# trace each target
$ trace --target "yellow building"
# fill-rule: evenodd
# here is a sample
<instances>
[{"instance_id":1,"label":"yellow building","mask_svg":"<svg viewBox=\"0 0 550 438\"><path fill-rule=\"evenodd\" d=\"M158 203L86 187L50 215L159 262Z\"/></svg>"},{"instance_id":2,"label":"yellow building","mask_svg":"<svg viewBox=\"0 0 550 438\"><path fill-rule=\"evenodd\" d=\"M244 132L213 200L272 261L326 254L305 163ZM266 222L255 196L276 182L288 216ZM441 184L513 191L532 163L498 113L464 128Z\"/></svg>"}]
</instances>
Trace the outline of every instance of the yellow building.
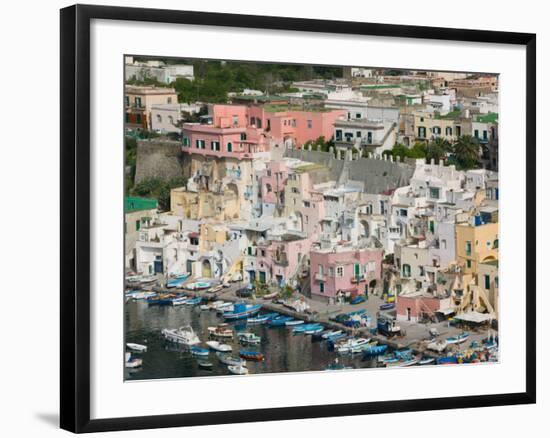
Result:
<instances>
[{"instance_id":1,"label":"yellow building","mask_svg":"<svg viewBox=\"0 0 550 438\"><path fill-rule=\"evenodd\" d=\"M228 189L221 193L215 193L203 191L199 192L195 192L187 191L184 187L172 189L170 195L170 206L173 214L189 219L195 220L209 218L222 221L239 218L240 211L239 207L240 203L235 191Z\"/></svg>"},{"instance_id":2,"label":"yellow building","mask_svg":"<svg viewBox=\"0 0 550 438\"><path fill-rule=\"evenodd\" d=\"M458 261L464 266L464 273L479 273L478 264L490 261L498 260L498 223L489 223L475 226L470 223L460 223L455 226L456 234L456 252Z\"/></svg>"}]
</instances>

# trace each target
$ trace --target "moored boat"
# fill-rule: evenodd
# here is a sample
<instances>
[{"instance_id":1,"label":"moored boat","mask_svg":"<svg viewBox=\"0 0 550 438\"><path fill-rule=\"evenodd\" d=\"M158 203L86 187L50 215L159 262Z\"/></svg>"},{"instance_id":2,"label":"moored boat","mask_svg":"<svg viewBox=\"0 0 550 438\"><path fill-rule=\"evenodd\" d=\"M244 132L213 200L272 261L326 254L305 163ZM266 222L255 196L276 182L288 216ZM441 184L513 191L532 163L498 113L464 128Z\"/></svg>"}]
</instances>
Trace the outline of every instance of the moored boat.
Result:
<instances>
[{"instance_id":1,"label":"moored boat","mask_svg":"<svg viewBox=\"0 0 550 438\"><path fill-rule=\"evenodd\" d=\"M202 299L202 297L194 297L196 298L191 298L187 299L184 303L186 305L197 305L201 303Z\"/></svg>"},{"instance_id":2,"label":"moored boat","mask_svg":"<svg viewBox=\"0 0 550 438\"><path fill-rule=\"evenodd\" d=\"M186 296L182 297L173 298L171 301L172 306L178 306L186 304L186 302L188 299Z\"/></svg>"},{"instance_id":3,"label":"moored boat","mask_svg":"<svg viewBox=\"0 0 550 438\"><path fill-rule=\"evenodd\" d=\"M208 329L209 336L219 338L227 338L225 339L233 338L233 331L229 325L225 324L219 324L218 326L214 327L208 327L207 331Z\"/></svg>"},{"instance_id":4,"label":"moored boat","mask_svg":"<svg viewBox=\"0 0 550 438\"><path fill-rule=\"evenodd\" d=\"M203 360L199 360L201 361L197 361L197 364L200 368L210 370L213 368L213 363L209 361Z\"/></svg>"},{"instance_id":5,"label":"moored boat","mask_svg":"<svg viewBox=\"0 0 550 438\"><path fill-rule=\"evenodd\" d=\"M308 323L310 324L305 324L299 325L293 328L293 333L296 334L304 333L309 330L313 330L319 328L323 329L323 326L319 323Z\"/></svg>"},{"instance_id":6,"label":"moored boat","mask_svg":"<svg viewBox=\"0 0 550 438\"><path fill-rule=\"evenodd\" d=\"M228 365L228 369L232 374L241 375L245 375L249 373L248 368L242 365Z\"/></svg>"},{"instance_id":7,"label":"moored boat","mask_svg":"<svg viewBox=\"0 0 550 438\"><path fill-rule=\"evenodd\" d=\"M427 349L441 353L445 350L448 344L446 340L436 340L431 342L427 345Z\"/></svg>"},{"instance_id":8,"label":"moored boat","mask_svg":"<svg viewBox=\"0 0 550 438\"><path fill-rule=\"evenodd\" d=\"M176 288L180 286L189 278L189 274L183 274L168 280L166 284L167 289L168 288Z\"/></svg>"},{"instance_id":9,"label":"moored boat","mask_svg":"<svg viewBox=\"0 0 550 438\"><path fill-rule=\"evenodd\" d=\"M240 351L239 352L239 356L242 358L253 361L263 361L265 356L261 353L257 351L246 350L242 350Z\"/></svg>"},{"instance_id":10,"label":"moored boat","mask_svg":"<svg viewBox=\"0 0 550 438\"><path fill-rule=\"evenodd\" d=\"M262 306L261 304L255 304L235 303L233 311L223 313L223 317L227 320L233 320L246 319L250 316L254 315L260 311Z\"/></svg>"},{"instance_id":11,"label":"moored boat","mask_svg":"<svg viewBox=\"0 0 550 438\"><path fill-rule=\"evenodd\" d=\"M238 340L243 343L252 344L259 344L261 341L261 337L253 333L249 332L241 332L237 334L237 336Z\"/></svg>"},{"instance_id":12,"label":"moored boat","mask_svg":"<svg viewBox=\"0 0 550 438\"><path fill-rule=\"evenodd\" d=\"M247 361L239 357L233 357L226 353L222 353L218 352L216 355L221 363L222 363L226 365L232 365L236 366L238 365L245 366Z\"/></svg>"},{"instance_id":13,"label":"moored boat","mask_svg":"<svg viewBox=\"0 0 550 438\"><path fill-rule=\"evenodd\" d=\"M420 365L426 365L435 363L435 358L431 357L422 357L418 363Z\"/></svg>"},{"instance_id":14,"label":"moored boat","mask_svg":"<svg viewBox=\"0 0 550 438\"><path fill-rule=\"evenodd\" d=\"M133 343L126 343L127 348L139 352L146 352L147 350L147 346L141 344Z\"/></svg>"},{"instance_id":15,"label":"moored boat","mask_svg":"<svg viewBox=\"0 0 550 438\"><path fill-rule=\"evenodd\" d=\"M384 303L379 306L379 310L390 310L395 308L395 303Z\"/></svg>"},{"instance_id":16,"label":"moored boat","mask_svg":"<svg viewBox=\"0 0 550 438\"><path fill-rule=\"evenodd\" d=\"M209 354L209 349L200 347L194 346L191 349L191 351L192 355L197 356L208 356Z\"/></svg>"},{"instance_id":17,"label":"moored boat","mask_svg":"<svg viewBox=\"0 0 550 438\"><path fill-rule=\"evenodd\" d=\"M286 322L291 321L293 318L289 316L280 316L273 319L272 319L266 323L269 327L280 327L285 326Z\"/></svg>"},{"instance_id":18,"label":"moored boat","mask_svg":"<svg viewBox=\"0 0 550 438\"><path fill-rule=\"evenodd\" d=\"M140 358L132 357L134 356L130 353L128 351L125 355L125 367L128 368L136 368L142 366L143 360Z\"/></svg>"},{"instance_id":19,"label":"moored boat","mask_svg":"<svg viewBox=\"0 0 550 438\"><path fill-rule=\"evenodd\" d=\"M469 338L470 334L467 332L463 332L456 336L447 337L446 340L447 344L460 344L464 342Z\"/></svg>"},{"instance_id":20,"label":"moored boat","mask_svg":"<svg viewBox=\"0 0 550 438\"><path fill-rule=\"evenodd\" d=\"M184 326L177 329L163 329L161 333L167 340L189 346L195 345L201 342L199 338L195 333L191 326L187 325L189 326Z\"/></svg>"},{"instance_id":21,"label":"moored boat","mask_svg":"<svg viewBox=\"0 0 550 438\"><path fill-rule=\"evenodd\" d=\"M206 344L212 349L219 352L230 352L233 350L232 349L231 345L221 343L217 341L207 341Z\"/></svg>"},{"instance_id":22,"label":"moored boat","mask_svg":"<svg viewBox=\"0 0 550 438\"><path fill-rule=\"evenodd\" d=\"M363 349L363 358L367 358L366 359L381 355L386 353L388 346L384 344L385 345L370 345Z\"/></svg>"},{"instance_id":23,"label":"moored boat","mask_svg":"<svg viewBox=\"0 0 550 438\"><path fill-rule=\"evenodd\" d=\"M338 353L343 354L349 353L363 346L366 346L370 341L370 339L364 338L351 338L346 341L338 345L336 349Z\"/></svg>"},{"instance_id":24,"label":"moored boat","mask_svg":"<svg viewBox=\"0 0 550 438\"><path fill-rule=\"evenodd\" d=\"M290 320L285 322L285 326L294 326L304 324L304 321L302 320Z\"/></svg>"}]
</instances>

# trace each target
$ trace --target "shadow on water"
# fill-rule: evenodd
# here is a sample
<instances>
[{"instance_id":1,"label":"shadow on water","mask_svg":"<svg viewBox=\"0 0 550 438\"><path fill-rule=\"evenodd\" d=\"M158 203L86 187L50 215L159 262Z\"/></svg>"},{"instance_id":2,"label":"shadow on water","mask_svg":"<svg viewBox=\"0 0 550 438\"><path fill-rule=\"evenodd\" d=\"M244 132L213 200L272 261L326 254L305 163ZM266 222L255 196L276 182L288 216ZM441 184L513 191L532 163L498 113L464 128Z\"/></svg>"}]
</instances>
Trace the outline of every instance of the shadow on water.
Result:
<instances>
[{"instance_id":1,"label":"shadow on water","mask_svg":"<svg viewBox=\"0 0 550 438\"><path fill-rule=\"evenodd\" d=\"M127 380L212 376L229 375L227 367L220 362L214 353L210 353L208 360L214 365L211 370L199 368L196 359L182 346L167 342L161 335L162 328L176 328L190 324L201 339L203 348L208 338L208 327L220 324L224 320L212 311L200 311L199 307L181 306L149 306L144 302L130 302L125 306L126 332L125 342L132 342L147 345L147 352L135 354L143 357L143 366L137 369L126 369L125 375ZM326 342L312 342L311 336L294 335L289 327L271 328L261 325L247 326L241 321L232 325L238 330L247 330L262 337L261 345L241 346L236 339L227 342L233 347L233 356L237 356L239 350L256 350L264 353L265 361L261 362L246 361L251 374L325 370L339 356L334 352L328 351ZM360 355L352 357L339 357L339 363L354 368L368 368L376 366L376 361L363 362Z\"/></svg>"}]
</instances>

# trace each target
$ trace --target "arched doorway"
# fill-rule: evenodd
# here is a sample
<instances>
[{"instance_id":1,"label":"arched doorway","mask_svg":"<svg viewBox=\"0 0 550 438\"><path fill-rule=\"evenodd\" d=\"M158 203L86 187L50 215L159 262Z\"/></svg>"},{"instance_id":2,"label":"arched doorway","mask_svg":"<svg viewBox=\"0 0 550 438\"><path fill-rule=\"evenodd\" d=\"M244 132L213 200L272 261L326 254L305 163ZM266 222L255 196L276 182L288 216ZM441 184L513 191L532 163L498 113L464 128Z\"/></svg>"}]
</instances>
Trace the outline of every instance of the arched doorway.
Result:
<instances>
[{"instance_id":1,"label":"arched doorway","mask_svg":"<svg viewBox=\"0 0 550 438\"><path fill-rule=\"evenodd\" d=\"M210 261L208 259L204 259L202 263L202 276L207 278L211 278L212 276L212 269Z\"/></svg>"}]
</instances>

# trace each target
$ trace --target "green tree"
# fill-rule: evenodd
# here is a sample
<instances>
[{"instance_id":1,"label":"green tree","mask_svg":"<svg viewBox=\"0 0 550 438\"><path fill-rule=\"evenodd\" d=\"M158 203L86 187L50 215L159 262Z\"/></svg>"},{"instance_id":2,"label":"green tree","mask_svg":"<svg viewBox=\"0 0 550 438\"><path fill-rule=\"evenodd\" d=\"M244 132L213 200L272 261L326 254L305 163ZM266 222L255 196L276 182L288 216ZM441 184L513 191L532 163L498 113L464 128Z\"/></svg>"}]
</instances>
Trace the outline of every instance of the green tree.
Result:
<instances>
[{"instance_id":1,"label":"green tree","mask_svg":"<svg viewBox=\"0 0 550 438\"><path fill-rule=\"evenodd\" d=\"M463 135L457 139L457 140L453 145L453 157L457 167L462 170L466 170L474 168L478 166L480 154L480 145L476 138L469 135Z\"/></svg>"},{"instance_id":2,"label":"green tree","mask_svg":"<svg viewBox=\"0 0 550 438\"><path fill-rule=\"evenodd\" d=\"M446 158L446 154L452 150L451 144L444 138L438 137L426 144L426 162L430 163L433 158L437 164L442 159Z\"/></svg>"},{"instance_id":3,"label":"green tree","mask_svg":"<svg viewBox=\"0 0 550 438\"><path fill-rule=\"evenodd\" d=\"M185 186L187 182L187 179L183 177L177 177L166 180L156 177L148 178L141 181L132 188L131 194L136 196L143 197L153 198L157 199L159 205L159 209L165 211L170 209L170 190L173 188Z\"/></svg>"}]
</instances>

